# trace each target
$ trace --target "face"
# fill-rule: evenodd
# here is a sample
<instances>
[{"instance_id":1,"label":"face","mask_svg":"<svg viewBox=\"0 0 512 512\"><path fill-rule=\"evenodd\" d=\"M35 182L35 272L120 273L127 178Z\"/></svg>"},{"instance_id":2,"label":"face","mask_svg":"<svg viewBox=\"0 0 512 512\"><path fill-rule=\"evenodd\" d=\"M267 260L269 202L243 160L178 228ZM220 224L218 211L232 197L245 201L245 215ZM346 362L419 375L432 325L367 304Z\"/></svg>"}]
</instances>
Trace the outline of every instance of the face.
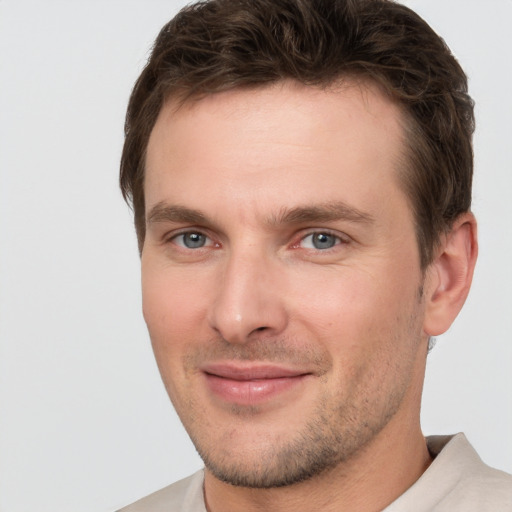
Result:
<instances>
[{"instance_id":1,"label":"face","mask_svg":"<svg viewBox=\"0 0 512 512\"><path fill-rule=\"evenodd\" d=\"M282 486L300 481L353 459L371 444L418 415L426 342L423 326L424 306L421 297L422 277L411 209L397 179L403 141L398 109L372 85L349 84L335 91L324 91L287 82L264 88L220 93L180 106L169 102L161 112L149 140L145 186L147 232L142 254L143 307L156 358L165 386L210 475L233 484L254 487Z\"/></svg>"}]
</instances>

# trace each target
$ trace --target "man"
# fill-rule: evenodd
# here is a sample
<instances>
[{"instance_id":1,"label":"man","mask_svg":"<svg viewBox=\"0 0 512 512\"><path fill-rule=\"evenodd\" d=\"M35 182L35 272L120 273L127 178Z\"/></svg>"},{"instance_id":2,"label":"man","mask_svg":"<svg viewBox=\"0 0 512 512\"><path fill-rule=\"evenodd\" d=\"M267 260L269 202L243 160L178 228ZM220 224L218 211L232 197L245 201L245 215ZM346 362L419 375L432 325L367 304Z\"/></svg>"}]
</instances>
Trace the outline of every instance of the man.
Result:
<instances>
[{"instance_id":1,"label":"man","mask_svg":"<svg viewBox=\"0 0 512 512\"><path fill-rule=\"evenodd\" d=\"M128 109L121 172L122 192L133 205L142 263L143 308L160 372L174 406L205 464L205 470L123 509L127 511L181 510L209 512L313 510L398 511L512 510L512 477L484 465L463 436L423 438L418 418L429 339L448 330L468 295L477 254L476 225L471 209L473 107L464 73L440 38L411 10L387 0L214 0L188 7L161 30L147 66L135 85Z\"/></svg>"}]
</instances>

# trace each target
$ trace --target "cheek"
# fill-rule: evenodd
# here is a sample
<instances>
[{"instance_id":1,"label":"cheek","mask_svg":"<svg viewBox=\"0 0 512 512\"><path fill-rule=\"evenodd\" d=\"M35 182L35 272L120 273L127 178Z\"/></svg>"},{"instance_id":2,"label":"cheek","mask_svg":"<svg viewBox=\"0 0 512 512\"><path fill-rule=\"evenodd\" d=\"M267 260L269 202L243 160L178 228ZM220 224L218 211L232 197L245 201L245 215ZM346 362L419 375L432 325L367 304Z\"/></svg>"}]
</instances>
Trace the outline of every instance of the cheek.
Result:
<instances>
[{"instance_id":1,"label":"cheek","mask_svg":"<svg viewBox=\"0 0 512 512\"><path fill-rule=\"evenodd\" d=\"M356 414L366 411L368 415L384 414L390 397L400 400L408 385L418 346L420 325L415 319L420 313L420 307L414 286L394 286L392 280L377 281L370 276L355 273L323 287L321 293L310 294L307 303L309 314L302 318L303 325L331 356L333 363L331 384L328 389L328 398L337 404L344 404Z\"/></svg>"},{"instance_id":2,"label":"cheek","mask_svg":"<svg viewBox=\"0 0 512 512\"><path fill-rule=\"evenodd\" d=\"M184 351L196 340L201 339L199 334L205 317L204 300L206 295L204 289L199 286L197 281L177 269L161 268L145 264L143 260L142 275L142 301L144 318L148 328L156 359L161 371L165 374L167 366L178 366Z\"/></svg>"},{"instance_id":3,"label":"cheek","mask_svg":"<svg viewBox=\"0 0 512 512\"><path fill-rule=\"evenodd\" d=\"M373 360L379 353L381 358L396 350L399 343L408 343L411 317L414 316L418 303L417 290L410 275L406 281L390 268L378 274L367 272L361 269L345 268L324 276L313 280L302 280L305 288L295 290L294 295L298 299L292 309L303 328L310 332L333 356L349 373L358 372L358 366Z\"/></svg>"},{"instance_id":4,"label":"cheek","mask_svg":"<svg viewBox=\"0 0 512 512\"><path fill-rule=\"evenodd\" d=\"M316 330L327 334L335 332L339 329L345 331L356 330L361 331L370 330L374 324L379 324L389 317L391 311L396 304L396 295L400 295L380 280L364 272L346 268L317 274L312 280L308 276L303 276L293 294L297 298L293 307L298 316Z\"/></svg>"},{"instance_id":5,"label":"cheek","mask_svg":"<svg viewBox=\"0 0 512 512\"><path fill-rule=\"evenodd\" d=\"M145 265L143 260L142 275L142 288L143 314L149 333L156 362L166 389L176 409L180 407L189 387L189 376L185 370L182 359L201 338L201 319L205 317L200 304L201 297L205 294L198 291L197 283L174 269Z\"/></svg>"},{"instance_id":6,"label":"cheek","mask_svg":"<svg viewBox=\"0 0 512 512\"><path fill-rule=\"evenodd\" d=\"M182 321L195 314L200 306L200 299L204 294L204 286L200 286L202 280L189 271L184 271L179 267L168 266L165 262L155 261L159 258L142 256L142 289L143 311L144 317L149 328L158 331L162 329L179 329L184 325Z\"/></svg>"}]
</instances>

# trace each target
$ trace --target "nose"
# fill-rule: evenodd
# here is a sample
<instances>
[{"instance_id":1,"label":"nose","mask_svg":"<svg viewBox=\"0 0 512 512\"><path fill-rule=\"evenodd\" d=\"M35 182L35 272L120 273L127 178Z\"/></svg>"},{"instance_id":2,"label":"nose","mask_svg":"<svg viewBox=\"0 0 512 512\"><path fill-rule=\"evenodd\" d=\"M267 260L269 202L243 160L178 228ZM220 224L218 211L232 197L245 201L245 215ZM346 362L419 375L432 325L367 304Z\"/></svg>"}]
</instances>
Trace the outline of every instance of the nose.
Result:
<instances>
[{"instance_id":1,"label":"nose","mask_svg":"<svg viewBox=\"0 0 512 512\"><path fill-rule=\"evenodd\" d=\"M278 335L285 329L287 324L286 299L286 289L282 271L277 263L269 257L246 250L243 254L233 252L224 262L223 270L219 275L217 289L214 301L210 304L209 317L209 324L222 338L230 343L243 344L263 334Z\"/></svg>"}]
</instances>

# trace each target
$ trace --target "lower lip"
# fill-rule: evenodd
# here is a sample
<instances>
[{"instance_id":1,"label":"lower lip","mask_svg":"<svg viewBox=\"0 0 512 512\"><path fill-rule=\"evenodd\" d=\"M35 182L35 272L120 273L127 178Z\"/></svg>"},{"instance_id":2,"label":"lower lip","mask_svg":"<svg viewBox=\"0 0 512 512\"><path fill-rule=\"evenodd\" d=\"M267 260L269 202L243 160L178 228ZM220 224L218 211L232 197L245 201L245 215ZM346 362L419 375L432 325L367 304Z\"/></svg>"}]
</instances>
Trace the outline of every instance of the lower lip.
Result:
<instances>
[{"instance_id":1,"label":"lower lip","mask_svg":"<svg viewBox=\"0 0 512 512\"><path fill-rule=\"evenodd\" d=\"M289 391L298 386L303 382L307 375L303 375L255 380L234 380L210 374L205 374L209 389L217 396L225 401L241 405L256 405L277 397Z\"/></svg>"}]
</instances>

